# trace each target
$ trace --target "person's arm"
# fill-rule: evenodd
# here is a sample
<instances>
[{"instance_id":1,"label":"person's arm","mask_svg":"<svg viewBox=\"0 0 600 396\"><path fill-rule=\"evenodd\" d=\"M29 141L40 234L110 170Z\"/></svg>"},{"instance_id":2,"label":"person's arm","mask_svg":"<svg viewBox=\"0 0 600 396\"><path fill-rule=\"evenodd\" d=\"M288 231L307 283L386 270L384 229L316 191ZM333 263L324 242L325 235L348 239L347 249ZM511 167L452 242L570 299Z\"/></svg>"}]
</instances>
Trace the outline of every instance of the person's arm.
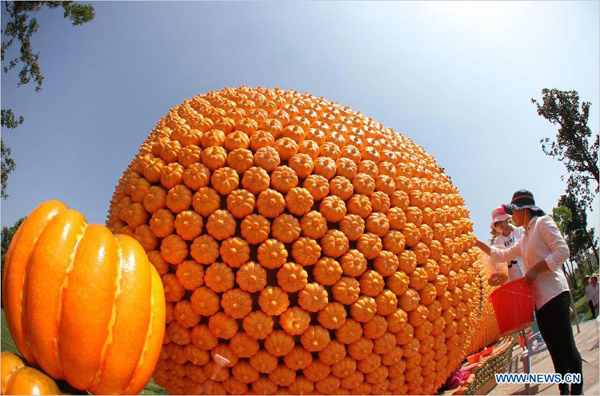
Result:
<instances>
[{"instance_id":1,"label":"person's arm","mask_svg":"<svg viewBox=\"0 0 600 396\"><path fill-rule=\"evenodd\" d=\"M530 268L525 277L525 283L535 280L538 274L549 271L556 271L569 257L570 253L569 249L556 224L553 219L548 216L545 216L538 219L538 223L536 226L540 235L548 247L550 248L551 252L545 259L540 261Z\"/></svg>"},{"instance_id":2,"label":"person's arm","mask_svg":"<svg viewBox=\"0 0 600 396\"><path fill-rule=\"evenodd\" d=\"M490 256L493 261L498 262L507 262L522 256L520 248L522 237L517 242L507 249L500 249L494 246L490 247L485 243L477 239L476 244L480 249Z\"/></svg>"},{"instance_id":3,"label":"person's arm","mask_svg":"<svg viewBox=\"0 0 600 396\"><path fill-rule=\"evenodd\" d=\"M482 251L488 255L491 255L490 246L476 238L476 246L482 250Z\"/></svg>"},{"instance_id":4,"label":"person's arm","mask_svg":"<svg viewBox=\"0 0 600 396\"><path fill-rule=\"evenodd\" d=\"M540 234L547 246L550 248L551 252L544 260L548 268L553 271L560 269L561 265L569 258L570 254L569 248L561 233L553 219L548 216L544 216L537 221L541 222L537 226Z\"/></svg>"},{"instance_id":5,"label":"person's arm","mask_svg":"<svg viewBox=\"0 0 600 396\"><path fill-rule=\"evenodd\" d=\"M551 271L546 261L544 260L541 261L537 263L528 270L524 277L524 282L523 284L529 283L533 281L537 278L538 274L544 272Z\"/></svg>"}]
</instances>

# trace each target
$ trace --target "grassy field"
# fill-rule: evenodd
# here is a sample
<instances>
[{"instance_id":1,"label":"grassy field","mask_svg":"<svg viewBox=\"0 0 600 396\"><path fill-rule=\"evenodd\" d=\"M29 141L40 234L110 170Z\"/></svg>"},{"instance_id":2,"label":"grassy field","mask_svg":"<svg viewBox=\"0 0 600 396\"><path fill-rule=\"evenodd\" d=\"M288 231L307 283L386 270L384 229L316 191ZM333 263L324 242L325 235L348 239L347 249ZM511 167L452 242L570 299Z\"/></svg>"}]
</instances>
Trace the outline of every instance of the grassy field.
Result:
<instances>
[{"instance_id":1,"label":"grassy field","mask_svg":"<svg viewBox=\"0 0 600 396\"><path fill-rule=\"evenodd\" d=\"M576 310L578 314L582 312L585 316L585 319L592 319L591 312L585 295L583 295L583 296L576 300L575 303Z\"/></svg>"},{"instance_id":2,"label":"grassy field","mask_svg":"<svg viewBox=\"0 0 600 396\"><path fill-rule=\"evenodd\" d=\"M6 322L4 310L2 310L1 321L1 351L9 351L18 354L18 350L15 345L8 329L7 322ZM161 395L166 394L166 391L162 388L154 384L153 380L150 380L146 387L138 394L143 395Z\"/></svg>"}]
</instances>

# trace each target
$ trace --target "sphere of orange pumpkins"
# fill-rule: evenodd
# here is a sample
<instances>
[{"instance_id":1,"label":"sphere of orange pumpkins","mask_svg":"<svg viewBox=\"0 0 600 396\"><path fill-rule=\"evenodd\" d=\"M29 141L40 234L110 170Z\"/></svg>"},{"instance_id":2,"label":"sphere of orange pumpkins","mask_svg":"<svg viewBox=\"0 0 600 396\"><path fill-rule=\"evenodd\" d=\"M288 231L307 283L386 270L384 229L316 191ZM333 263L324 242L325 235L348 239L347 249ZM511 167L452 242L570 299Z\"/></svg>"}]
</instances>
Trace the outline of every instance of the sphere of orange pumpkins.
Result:
<instances>
[{"instance_id":1,"label":"sphere of orange pumpkins","mask_svg":"<svg viewBox=\"0 0 600 396\"><path fill-rule=\"evenodd\" d=\"M20 226L8 249L2 283L2 295L8 327L17 347L29 364L39 368L56 380L65 380L74 388L98 394L137 394L149 381L159 356L165 328L165 300L163 288L158 272L150 262L140 243L129 235L114 235L104 225L89 225L81 213L67 207L59 201L48 201L38 206ZM133 207L129 213L138 218L139 226L145 221L143 209ZM18 387L17 392L24 392L26 388Z\"/></svg>"},{"instance_id":2,"label":"sphere of orange pumpkins","mask_svg":"<svg viewBox=\"0 0 600 396\"><path fill-rule=\"evenodd\" d=\"M139 240L162 277L167 301L167 330L153 380L172 394L225 393L305 394L309 393L396 394L435 393L471 350L499 338L491 306L481 304L491 288L482 280L481 265L466 204L446 173L425 150L410 139L352 109L307 93L241 86L199 95L171 109L156 125L118 183L112 199L107 224L113 232L131 235ZM203 268L191 271L190 260Z\"/></svg>"}]
</instances>

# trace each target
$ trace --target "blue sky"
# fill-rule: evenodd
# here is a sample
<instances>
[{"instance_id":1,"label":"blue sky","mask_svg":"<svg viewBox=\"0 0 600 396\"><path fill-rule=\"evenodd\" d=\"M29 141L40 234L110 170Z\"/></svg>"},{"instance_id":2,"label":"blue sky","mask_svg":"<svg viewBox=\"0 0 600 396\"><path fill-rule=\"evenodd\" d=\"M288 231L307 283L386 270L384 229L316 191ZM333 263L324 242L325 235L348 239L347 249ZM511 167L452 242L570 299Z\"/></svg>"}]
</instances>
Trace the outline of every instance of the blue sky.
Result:
<instances>
[{"instance_id":1,"label":"blue sky","mask_svg":"<svg viewBox=\"0 0 600 396\"><path fill-rule=\"evenodd\" d=\"M9 199L2 201L2 225L11 225L44 200L57 199L82 212L90 222L103 223L118 179L154 125L171 108L199 93L236 85L276 87L308 92L348 106L406 135L425 148L446 170L465 199L478 237L488 239L490 212L520 188L532 190L540 207L549 212L565 189L563 164L542 154L539 139L556 135L556 128L538 115L530 98L540 98L542 87L579 91L581 98L593 103L589 124L597 134L599 115L599 2L228 2L96 2L96 17L91 23L73 28L58 11L44 11L36 15L41 26L31 42L40 53L40 64L45 78L42 93L35 93L32 84L16 88L16 73L2 74L1 100L3 109L9 107L26 118L24 126L1 134L11 148L18 168L9 178ZM598 210L589 216L589 222L598 227Z\"/></svg>"}]
</instances>

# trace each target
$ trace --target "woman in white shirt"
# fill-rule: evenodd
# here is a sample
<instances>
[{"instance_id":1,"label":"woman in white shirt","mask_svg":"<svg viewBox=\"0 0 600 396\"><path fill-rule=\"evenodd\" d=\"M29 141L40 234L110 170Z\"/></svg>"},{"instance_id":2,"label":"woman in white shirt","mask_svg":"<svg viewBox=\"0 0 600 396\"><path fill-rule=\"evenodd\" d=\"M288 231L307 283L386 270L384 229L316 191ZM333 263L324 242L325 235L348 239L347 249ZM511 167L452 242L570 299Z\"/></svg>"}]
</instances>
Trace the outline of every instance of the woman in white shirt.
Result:
<instances>
[{"instance_id":1,"label":"woman in white shirt","mask_svg":"<svg viewBox=\"0 0 600 396\"><path fill-rule=\"evenodd\" d=\"M570 394L581 394L583 390L582 360L574 339L570 318L570 292L566 278L560 267L568 258L570 253L566 243L553 219L536 206L532 193L525 190L518 190L513 196L511 204L504 206L507 213L512 214L516 225L525 227L525 231L522 237L508 249L491 248L481 241L477 241L477 246L492 257L492 261L505 262L522 256L525 269L524 283L531 283L539 328L551 356L556 372L564 375L568 373L581 374L581 383L571 385ZM559 384L560 394L569 394L569 384Z\"/></svg>"}]
</instances>

